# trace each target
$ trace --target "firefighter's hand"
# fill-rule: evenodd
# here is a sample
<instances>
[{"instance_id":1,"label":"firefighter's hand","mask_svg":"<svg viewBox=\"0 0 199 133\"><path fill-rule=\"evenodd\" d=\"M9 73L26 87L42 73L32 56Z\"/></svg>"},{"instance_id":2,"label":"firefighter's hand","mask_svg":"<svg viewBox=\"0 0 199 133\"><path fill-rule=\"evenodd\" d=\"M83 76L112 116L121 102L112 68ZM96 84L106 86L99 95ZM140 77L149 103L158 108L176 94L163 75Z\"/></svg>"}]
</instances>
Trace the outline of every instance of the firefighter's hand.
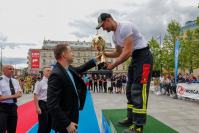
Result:
<instances>
[{"instance_id":1,"label":"firefighter's hand","mask_svg":"<svg viewBox=\"0 0 199 133\"><path fill-rule=\"evenodd\" d=\"M116 66L115 65L111 63L107 63L107 69L110 70L114 69Z\"/></svg>"}]
</instances>

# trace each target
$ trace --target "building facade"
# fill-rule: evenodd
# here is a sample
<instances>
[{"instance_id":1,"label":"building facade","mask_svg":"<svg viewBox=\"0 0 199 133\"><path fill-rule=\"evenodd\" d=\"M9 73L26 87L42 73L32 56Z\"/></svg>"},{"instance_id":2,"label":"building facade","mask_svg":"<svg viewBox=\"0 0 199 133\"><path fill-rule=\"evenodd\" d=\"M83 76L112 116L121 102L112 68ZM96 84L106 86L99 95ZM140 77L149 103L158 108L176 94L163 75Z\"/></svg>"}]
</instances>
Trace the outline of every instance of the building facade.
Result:
<instances>
[{"instance_id":1,"label":"building facade","mask_svg":"<svg viewBox=\"0 0 199 133\"><path fill-rule=\"evenodd\" d=\"M69 44L71 47L74 53L75 58L74 59L73 66L79 66L84 63L97 56L97 51L92 47L92 43L83 41L84 42L76 41L58 41L44 40L43 43L43 45L41 49L30 49L28 53L28 73L33 74L38 74L42 69L43 68L49 66L53 66L56 62L55 58L54 57L54 47L58 44ZM114 73L126 73L127 71L127 63L124 63L120 65L113 70ZM106 51L110 51L114 48L111 48L111 44L109 43L107 43L106 48L107 46ZM109 62L113 62L115 60L113 59L107 58L108 63ZM97 67L96 67L88 71L96 71L97 69ZM36 52L36 55L39 55L39 57L34 57L35 55Z\"/></svg>"},{"instance_id":2,"label":"building facade","mask_svg":"<svg viewBox=\"0 0 199 133\"><path fill-rule=\"evenodd\" d=\"M199 27L196 23L196 21L187 21L183 27L181 28L181 32L184 33L188 30L193 30Z\"/></svg>"}]
</instances>

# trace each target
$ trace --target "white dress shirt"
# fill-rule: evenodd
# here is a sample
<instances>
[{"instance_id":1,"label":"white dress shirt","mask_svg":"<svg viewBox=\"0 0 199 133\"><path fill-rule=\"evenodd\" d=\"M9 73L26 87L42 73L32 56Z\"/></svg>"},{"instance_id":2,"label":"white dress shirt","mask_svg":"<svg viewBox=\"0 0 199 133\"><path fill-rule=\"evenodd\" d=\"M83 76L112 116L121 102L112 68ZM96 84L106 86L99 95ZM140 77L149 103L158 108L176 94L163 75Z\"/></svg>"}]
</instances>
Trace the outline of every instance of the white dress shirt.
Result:
<instances>
[{"instance_id":1,"label":"white dress shirt","mask_svg":"<svg viewBox=\"0 0 199 133\"><path fill-rule=\"evenodd\" d=\"M35 86L34 94L36 94L38 98L38 100L41 100L46 102L47 100L47 92L48 84L47 86L48 80L49 79L44 76L41 81L38 82Z\"/></svg>"},{"instance_id":2,"label":"white dress shirt","mask_svg":"<svg viewBox=\"0 0 199 133\"><path fill-rule=\"evenodd\" d=\"M10 96L12 95L10 90L9 81L11 79L13 85L15 90L15 93L20 92L18 91L22 92L21 88L19 84L18 80L14 79L15 78L10 78L4 75L1 76L0 85L0 95L3 96ZM7 100L0 101L0 102L5 103L13 103L15 102L11 99Z\"/></svg>"}]
</instances>

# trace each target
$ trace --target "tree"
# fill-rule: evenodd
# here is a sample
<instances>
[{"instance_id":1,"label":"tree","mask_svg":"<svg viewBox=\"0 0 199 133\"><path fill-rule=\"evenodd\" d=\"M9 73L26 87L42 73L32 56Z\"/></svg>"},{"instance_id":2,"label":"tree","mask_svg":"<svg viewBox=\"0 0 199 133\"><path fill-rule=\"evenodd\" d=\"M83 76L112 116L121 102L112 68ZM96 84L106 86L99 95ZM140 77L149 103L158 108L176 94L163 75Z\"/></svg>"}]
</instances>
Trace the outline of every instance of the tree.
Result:
<instances>
[{"instance_id":1,"label":"tree","mask_svg":"<svg viewBox=\"0 0 199 133\"><path fill-rule=\"evenodd\" d=\"M189 73L193 73L193 69L198 68L199 66L199 51L198 53L199 45L199 39L198 41L199 35L199 28L198 28L194 30L188 30L185 32L185 36L181 41L180 51L179 58L180 62L179 60L179 65L183 71L184 70L187 68L189 69Z\"/></svg>"},{"instance_id":2,"label":"tree","mask_svg":"<svg viewBox=\"0 0 199 133\"><path fill-rule=\"evenodd\" d=\"M199 17L197 17L196 22L197 25L199 25Z\"/></svg>"},{"instance_id":3,"label":"tree","mask_svg":"<svg viewBox=\"0 0 199 133\"><path fill-rule=\"evenodd\" d=\"M167 35L165 35L163 43L162 54L162 58L161 58L163 66L163 68L169 72L170 74L170 70L171 72L174 68L174 45L169 38L169 36Z\"/></svg>"},{"instance_id":4,"label":"tree","mask_svg":"<svg viewBox=\"0 0 199 133\"><path fill-rule=\"evenodd\" d=\"M161 59L161 51L160 44L156 41L158 40L155 40L152 36L152 38L149 42L149 46L150 46L153 57L153 70L160 70L161 72L162 69L161 64L162 66Z\"/></svg>"},{"instance_id":5,"label":"tree","mask_svg":"<svg viewBox=\"0 0 199 133\"><path fill-rule=\"evenodd\" d=\"M168 25L167 30L169 38L174 45L175 45L176 39L180 34L181 28L180 24L176 21L174 20L172 20Z\"/></svg>"},{"instance_id":6,"label":"tree","mask_svg":"<svg viewBox=\"0 0 199 133\"><path fill-rule=\"evenodd\" d=\"M164 58L163 56L164 64L163 62L165 69L169 71L174 69L174 60L175 46L176 40L179 35L180 35L181 27L179 23L177 21L173 20L168 24L167 30L168 34L168 35L165 36L163 46L163 52Z\"/></svg>"}]
</instances>

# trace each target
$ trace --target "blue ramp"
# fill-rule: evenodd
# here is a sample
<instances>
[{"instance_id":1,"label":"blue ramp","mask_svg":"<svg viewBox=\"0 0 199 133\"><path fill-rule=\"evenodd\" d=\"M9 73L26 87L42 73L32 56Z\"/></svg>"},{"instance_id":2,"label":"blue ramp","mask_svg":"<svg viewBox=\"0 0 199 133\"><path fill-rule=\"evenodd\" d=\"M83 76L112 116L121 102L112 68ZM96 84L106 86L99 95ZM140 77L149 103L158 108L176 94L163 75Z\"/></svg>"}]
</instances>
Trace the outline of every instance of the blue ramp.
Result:
<instances>
[{"instance_id":1,"label":"blue ramp","mask_svg":"<svg viewBox=\"0 0 199 133\"><path fill-rule=\"evenodd\" d=\"M80 112L79 124L78 133L100 133L100 129L99 128L97 119L96 114L94 109L92 97L89 91L88 90L87 95L85 105L83 110L81 111Z\"/></svg>"}]
</instances>

